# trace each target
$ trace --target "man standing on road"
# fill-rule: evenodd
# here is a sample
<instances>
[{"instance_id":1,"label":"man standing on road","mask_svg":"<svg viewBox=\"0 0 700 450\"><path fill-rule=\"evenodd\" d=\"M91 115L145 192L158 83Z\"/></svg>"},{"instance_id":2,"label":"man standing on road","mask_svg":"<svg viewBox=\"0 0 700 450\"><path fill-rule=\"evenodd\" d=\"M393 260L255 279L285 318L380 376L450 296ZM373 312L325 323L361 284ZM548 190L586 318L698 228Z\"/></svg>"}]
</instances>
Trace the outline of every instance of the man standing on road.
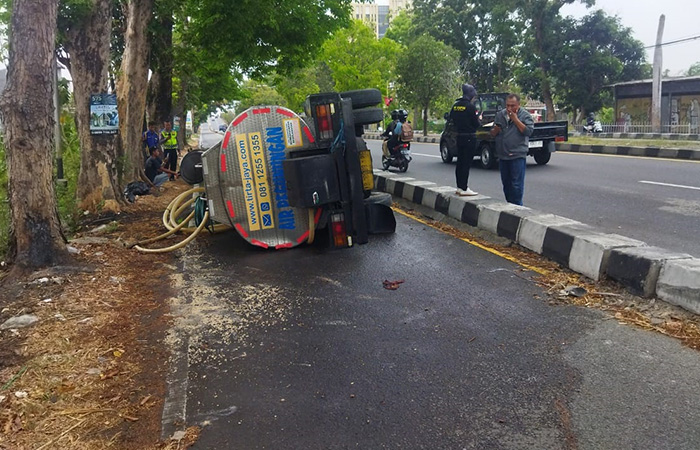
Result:
<instances>
[{"instance_id":1,"label":"man standing on road","mask_svg":"<svg viewBox=\"0 0 700 450\"><path fill-rule=\"evenodd\" d=\"M534 122L530 113L520 107L520 97L515 94L509 94L506 100L506 109L499 111L495 117L491 135L496 137L496 150L499 161L502 182L506 201L518 205L523 205L524 183L529 140L534 128Z\"/></svg>"},{"instance_id":2,"label":"man standing on road","mask_svg":"<svg viewBox=\"0 0 700 450\"><path fill-rule=\"evenodd\" d=\"M461 196L473 196L478 194L468 187L468 181L470 169L476 150L476 131L481 125L476 109L472 102L477 94L476 89L470 84L462 85L463 97L459 98L452 107L450 112L449 119L453 124L457 133L457 140L458 158L456 166L456 183L458 188L456 193Z\"/></svg>"},{"instance_id":3,"label":"man standing on road","mask_svg":"<svg viewBox=\"0 0 700 450\"><path fill-rule=\"evenodd\" d=\"M170 172L175 173L177 170L177 165L179 152L179 148L177 138L177 131L172 130L171 122L167 121L164 124L164 129L161 133L160 143L163 147L167 161L166 162L166 166ZM174 175L171 175L170 180L174 180Z\"/></svg>"}]
</instances>

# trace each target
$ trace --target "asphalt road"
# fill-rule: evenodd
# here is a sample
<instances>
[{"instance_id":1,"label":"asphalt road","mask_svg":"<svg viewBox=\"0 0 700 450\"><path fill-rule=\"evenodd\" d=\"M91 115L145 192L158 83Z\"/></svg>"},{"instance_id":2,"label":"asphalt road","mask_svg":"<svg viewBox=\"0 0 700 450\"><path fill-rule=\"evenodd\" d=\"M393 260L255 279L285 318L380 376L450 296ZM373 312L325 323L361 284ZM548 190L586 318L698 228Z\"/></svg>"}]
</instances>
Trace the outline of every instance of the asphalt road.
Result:
<instances>
[{"instance_id":1,"label":"asphalt road","mask_svg":"<svg viewBox=\"0 0 700 450\"><path fill-rule=\"evenodd\" d=\"M223 139L223 133L218 132L218 128L220 124L225 124L222 119L212 118L206 123L201 123L199 131L200 131L199 146L200 149L205 150L215 145Z\"/></svg>"},{"instance_id":2,"label":"asphalt road","mask_svg":"<svg viewBox=\"0 0 700 450\"><path fill-rule=\"evenodd\" d=\"M173 371L164 416L164 431L168 436L180 421L205 427L193 449L557 449L700 449L700 390L700 354L671 339L620 324L601 313L582 308L549 305L543 292L510 262L400 216L396 235L374 236L368 245L332 252L313 245L286 251L264 251L248 245L233 232L201 239L180 253L181 266L176 270L173 314L176 324L168 340L175 350ZM384 290L384 280L406 280L396 291Z\"/></svg>"},{"instance_id":3,"label":"asphalt road","mask_svg":"<svg viewBox=\"0 0 700 450\"><path fill-rule=\"evenodd\" d=\"M641 240L651 245L687 253L700 258L700 162L692 162L647 158L619 157L558 152L553 155L548 165L539 167L529 156L525 185L524 203L531 208L563 216L595 226L605 231ZM451 186L455 185L455 163L445 165L440 158L438 144L412 143L413 160L406 175L418 179ZM470 188L492 198L504 199L499 172L482 170L476 161L470 175ZM368 146L372 149L374 165L380 168L381 154L380 140L368 140Z\"/></svg>"}]
</instances>

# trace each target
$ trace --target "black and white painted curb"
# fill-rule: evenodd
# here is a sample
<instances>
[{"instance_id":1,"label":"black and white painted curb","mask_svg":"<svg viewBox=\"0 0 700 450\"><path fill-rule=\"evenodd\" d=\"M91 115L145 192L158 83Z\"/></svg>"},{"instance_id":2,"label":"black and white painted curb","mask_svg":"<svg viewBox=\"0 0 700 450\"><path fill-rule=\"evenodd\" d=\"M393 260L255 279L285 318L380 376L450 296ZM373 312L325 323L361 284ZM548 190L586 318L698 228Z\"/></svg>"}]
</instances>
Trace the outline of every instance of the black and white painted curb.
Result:
<instances>
[{"instance_id":1,"label":"black and white painted curb","mask_svg":"<svg viewBox=\"0 0 700 450\"><path fill-rule=\"evenodd\" d=\"M470 197L457 197L454 186L444 186L381 170L374 171L376 189L424 206L469 225L508 239L530 250L542 255L594 280L608 277L619 282L635 294L645 297L657 297L700 315L700 260L688 254L670 252L621 235L604 233L586 224L562 217L507 203L481 195Z\"/></svg>"},{"instance_id":2,"label":"black and white painted curb","mask_svg":"<svg viewBox=\"0 0 700 450\"><path fill-rule=\"evenodd\" d=\"M566 142L556 143L557 151L563 151L581 153L601 154L631 156L649 157L686 160L700 160L700 150L672 148L648 147L615 146L597 145L570 144ZM423 143L440 143L440 137L432 136L416 136L413 141ZM382 139L379 134L371 133L366 133L362 136L366 139Z\"/></svg>"}]
</instances>

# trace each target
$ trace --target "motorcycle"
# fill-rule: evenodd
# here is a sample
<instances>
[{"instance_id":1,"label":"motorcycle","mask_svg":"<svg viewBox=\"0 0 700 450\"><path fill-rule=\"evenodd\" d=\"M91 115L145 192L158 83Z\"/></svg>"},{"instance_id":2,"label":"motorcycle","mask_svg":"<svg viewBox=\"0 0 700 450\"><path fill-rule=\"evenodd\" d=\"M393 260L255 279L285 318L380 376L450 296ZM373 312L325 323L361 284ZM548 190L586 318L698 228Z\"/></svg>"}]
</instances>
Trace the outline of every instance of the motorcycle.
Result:
<instances>
[{"instance_id":1,"label":"motorcycle","mask_svg":"<svg viewBox=\"0 0 700 450\"><path fill-rule=\"evenodd\" d=\"M596 120L592 122L589 121L583 128L583 133L586 133L590 134L595 133L599 133L603 132L603 130L601 122L597 120Z\"/></svg>"},{"instance_id":2,"label":"motorcycle","mask_svg":"<svg viewBox=\"0 0 700 450\"><path fill-rule=\"evenodd\" d=\"M384 170L388 170L390 166L398 168L400 172L407 172L409 163L412 160L410 148L410 142L400 142L398 146L397 145L391 153L391 157L382 156L382 165Z\"/></svg>"}]
</instances>

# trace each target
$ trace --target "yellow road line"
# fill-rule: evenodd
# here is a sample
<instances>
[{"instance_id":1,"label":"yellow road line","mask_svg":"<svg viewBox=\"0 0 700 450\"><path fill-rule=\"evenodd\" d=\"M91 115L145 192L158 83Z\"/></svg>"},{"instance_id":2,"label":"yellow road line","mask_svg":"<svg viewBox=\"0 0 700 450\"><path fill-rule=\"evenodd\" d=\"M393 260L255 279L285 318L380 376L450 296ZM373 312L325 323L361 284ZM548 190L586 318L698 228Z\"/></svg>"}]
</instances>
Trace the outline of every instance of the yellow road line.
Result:
<instances>
[{"instance_id":1,"label":"yellow road line","mask_svg":"<svg viewBox=\"0 0 700 450\"><path fill-rule=\"evenodd\" d=\"M542 275L547 275L551 273L549 271L523 262L512 256L504 253L498 250L471 239L454 236L458 239L469 244L493 254L517 264L526 269ZM396 212L406 217L430 227L443 233L447 233L444 231L425 220L407 213L397 208L391 208Z\"/></svg>"}]
</instances>

